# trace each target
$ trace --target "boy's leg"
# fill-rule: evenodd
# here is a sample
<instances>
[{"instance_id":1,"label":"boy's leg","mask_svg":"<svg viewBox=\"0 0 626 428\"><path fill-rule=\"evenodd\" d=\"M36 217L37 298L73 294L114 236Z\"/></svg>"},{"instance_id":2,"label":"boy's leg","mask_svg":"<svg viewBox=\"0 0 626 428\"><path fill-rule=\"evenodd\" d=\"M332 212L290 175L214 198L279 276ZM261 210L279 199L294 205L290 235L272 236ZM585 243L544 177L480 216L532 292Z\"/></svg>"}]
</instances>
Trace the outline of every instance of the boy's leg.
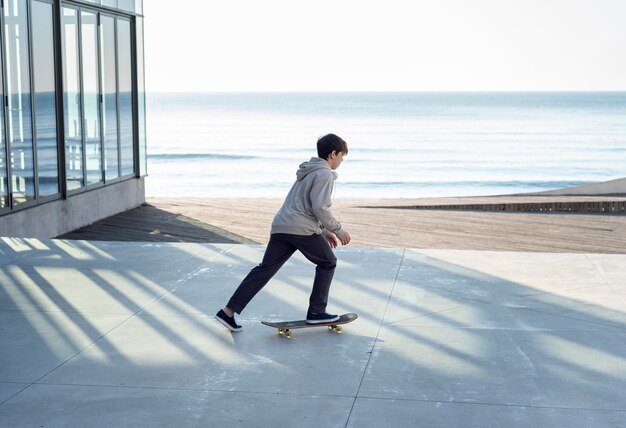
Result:
<instances>
[{"instance_id":1,"label":"boy's leg","mask_svg":"<svg viewBox=\"0 0 626 428\"><path fill-rule=\"evenodd\" d=\"M321 313L325 312L328 300L330 286L333 278L337 260L326 238L322 235L312 235L310 236L298 236L294 243L299 251L310 261L316 265L316 272L309 302L308 313Z\"/></svg>"},{"instance_id":2,"label":"boy's leg","mask_svg":"<svg viewBox=\"0 0 626 428\"><path fill-rule=\"evenodd\" d=\"M227 307L240 314L254 296L263 288L282 266L293 254L297 248L289 242L289 239L285 239L285 235L280 234L271 235L261 264L253 268L247 276L243 280L228 302Z\"/></svg>"}]
</instances>

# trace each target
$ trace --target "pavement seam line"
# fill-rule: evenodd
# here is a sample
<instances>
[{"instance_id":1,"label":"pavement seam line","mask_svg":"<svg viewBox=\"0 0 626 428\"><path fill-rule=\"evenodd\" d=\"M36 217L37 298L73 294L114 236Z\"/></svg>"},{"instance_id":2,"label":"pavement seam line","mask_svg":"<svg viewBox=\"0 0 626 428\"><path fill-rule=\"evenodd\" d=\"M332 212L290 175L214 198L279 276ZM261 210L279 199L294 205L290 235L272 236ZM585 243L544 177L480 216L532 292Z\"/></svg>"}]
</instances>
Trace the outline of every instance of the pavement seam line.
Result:
<instances>
[{"instance_id":1,"label":"pavement seam line","mask_svg":"<svg viewBox=\"0 0 626 428\"><path fill-rule=\"evenodd\" d=\"M611 291L614 296L621 302L622 306L626 307L626 302L624 298L617 294L605 274L604 271L598 262L590 259L589 254L585 254L585 257L593 267L596 272L600 275L603 280L605 284Z\"/></svg>"},{"instance_id":2,"label":"pavement seam line","mask_svg":"<svg viewBox=\"0 0 626 428\"><path fill-rule=\"evenodd\" d=\"M320 394L289 392L276 392L262 391L240 390L216 389L192 388L177 387L155 386L118 385L96 384L62 383L43 382L37 384L38 386L61 387L73 387L96 388L119 389L146 390L176 391L183 392L197 392L237 394L248 394L271 395L285 396L302 397L319 397L346 398L350 399L355 398L351 395L337 394Z\"/></svg>"},{"instance_id":3,"label":"pavement seam line","mask_svg":"<svg viewBox=\"0 0 626 428\"><path fill-rule=\"evenodd\" d=\"M476 405L483 406L506 407L517 408L540 409L565 410L594 411L617 412L626 412L626 408L622 409L593 408L581 407L550 406L546 406L527 404L516 404L500 403L478 402L449 401L430 399L406 398L399 398L377 397L363 396L359 398L372 400L389 401L421 402L426 403L436 403L456 405Z\"/></svg>"},{"instance_id":4,"label":"pavement seam line","mask_svg":"<svg viewBox=\"0 0 626 428\"><path fill-rule=\"evenodd\" d=\"M308 394L293 392L275 392L261 391L231 390L172 387L148 386L118 385L94 384L60 383L39 383L38 386L65 387L102 388L113 389L154 390L188 392L222 393L227 394L244 394L248 395L252 394L284 396L303 397L322 397L345 398L355 398L351 395L335 394L326 394L322 395L316 394ZM595 411L614 412L626 412L626 409L593 408L583 407L546 406L527 404L494 403L488 402L473 402L438 400L433 399L377 397L373 396L361 396L360 398L371 400L384 401L395 401L448 404L455 405L471 405L522 408L563 410ZM1 382L4 383L16 383L14 382Z\"/></svg>"},{"instance_id":5,"label":"pavement seam line","mask_svg":"<svg viewBox=\"0 0 626 428\"><path fill-rule=\"evenodd\" d=\"M400 272L403 265L406 253L406 248L404 248L402 254L401 259L398 265L397 271L392 285L386 305L377 330L376 335L371 348L367 362L363 371L363 373L353 400L346 422L345 427L347 428L353 412L356 402L359 397L359 393L371 362L373 353L376 346L381 329L383 326L386 315Z\"/></svg>"}]
</instances>

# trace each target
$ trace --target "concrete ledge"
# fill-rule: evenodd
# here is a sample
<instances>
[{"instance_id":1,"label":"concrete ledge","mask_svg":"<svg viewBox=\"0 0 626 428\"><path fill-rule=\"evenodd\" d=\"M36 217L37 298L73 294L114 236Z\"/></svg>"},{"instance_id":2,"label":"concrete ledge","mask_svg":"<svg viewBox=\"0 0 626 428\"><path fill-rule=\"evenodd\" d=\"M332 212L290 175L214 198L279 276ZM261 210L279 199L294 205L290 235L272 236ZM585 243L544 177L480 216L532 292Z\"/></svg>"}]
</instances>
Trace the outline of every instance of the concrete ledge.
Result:
<instances>
[{"instance_id":1,"label":"concrete ledge","mask_svg":"<svg viewBox=\"0 0 626 428\"><path fill-rule=\"evenodd\" d=\"M608 181L583 185L540 192L519 194L521 196L525 195L528 196L538 195L545 196L561 196L604 195L626 195L626 178L620 178Z\"/></svg>"},{"instance_id":2,"label":"concrete ledge","mask_svg":"<svg viewBox=\"0 0 626 428\"><path fill-rule=\"evenodd\" d=\"M145 187L144 178L128 180L72 196L65 200L59 200L0 216L0 236L16 237L51 238L88 225L105 218L138 206L145 202Z\"/></svg>"}]
</instances>

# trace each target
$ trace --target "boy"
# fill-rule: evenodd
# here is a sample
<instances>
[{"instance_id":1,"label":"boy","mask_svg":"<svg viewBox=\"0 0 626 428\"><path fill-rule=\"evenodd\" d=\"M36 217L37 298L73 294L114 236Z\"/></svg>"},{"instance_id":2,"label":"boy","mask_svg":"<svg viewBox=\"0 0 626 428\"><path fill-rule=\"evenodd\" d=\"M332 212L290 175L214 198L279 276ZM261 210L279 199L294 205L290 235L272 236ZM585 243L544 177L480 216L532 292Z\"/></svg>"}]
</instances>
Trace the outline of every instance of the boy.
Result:
<instances>
[{"instance_id":1,"label":"boy","mask_svg":"<svg viewBox=\"0 0 626 428\"><path fill-rule=\"evenodd\" d=\"M216 319L232 331L239 331L243 328L235 322L234 313L240 314L250 301L269 281L297 249L310 261L317 266L307 314L307 323L314 324L337 321L339 316L326 313L329 291L337 260L332 250L340 242L346 246L350 241L350 235L335 218L330 211L333 186L337 176L336 171L349 151L346 142L334 134L329 134L318 139L317 144L318 157L314 157L299 166L296 180L272 223L271 234L262 262L245 277L224 308L216 314Z\"/></svg>"}]
</instances>

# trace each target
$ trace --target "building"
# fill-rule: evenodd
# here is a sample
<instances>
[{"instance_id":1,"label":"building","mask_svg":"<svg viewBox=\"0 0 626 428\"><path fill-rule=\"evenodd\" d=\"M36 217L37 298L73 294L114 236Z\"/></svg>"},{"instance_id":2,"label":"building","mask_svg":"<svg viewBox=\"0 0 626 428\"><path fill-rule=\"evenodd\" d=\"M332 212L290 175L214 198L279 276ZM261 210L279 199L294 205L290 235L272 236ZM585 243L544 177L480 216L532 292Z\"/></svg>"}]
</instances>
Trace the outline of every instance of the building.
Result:
<instances>
[{"instance_id":1,"label":"building","mask_svg":"<svg viewBox=\"0 0 626 428\"><path fill-rule=\"evenodd\" d=\"M0 56L2 60L0 76L3 101L0 108L0 236L25 237L53 237L138 205L145 201L146 149L145 101L143 35L143 0L2 0Z\"/></svg>"}]
</instances>

